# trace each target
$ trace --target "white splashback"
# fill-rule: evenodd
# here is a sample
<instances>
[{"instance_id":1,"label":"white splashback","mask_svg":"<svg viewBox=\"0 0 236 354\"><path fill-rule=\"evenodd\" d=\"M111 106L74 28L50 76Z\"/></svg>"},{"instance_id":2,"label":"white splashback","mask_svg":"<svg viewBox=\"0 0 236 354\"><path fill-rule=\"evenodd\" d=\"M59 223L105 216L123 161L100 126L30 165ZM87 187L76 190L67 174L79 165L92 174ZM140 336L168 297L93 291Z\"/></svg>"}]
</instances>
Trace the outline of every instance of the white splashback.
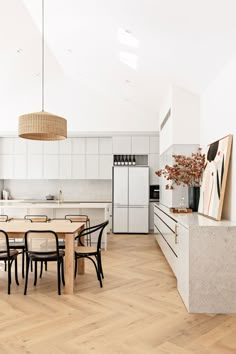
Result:
<instances>
[{"instance_id":1,"label":"white splashback","mask_svg":"<svg viewBox=\"0 0 236 354\"><path fill-rule=\"evenodd\" d=\"M112 184L110 180L45 180L5 180L3 185L1 189L6 188L9 190L11 195L13 199L45 199L46 195L52 194L58 199L59 190L62 190L64 200L92 201L111 201L112 197Z\"/></svg>"}]
</instances>

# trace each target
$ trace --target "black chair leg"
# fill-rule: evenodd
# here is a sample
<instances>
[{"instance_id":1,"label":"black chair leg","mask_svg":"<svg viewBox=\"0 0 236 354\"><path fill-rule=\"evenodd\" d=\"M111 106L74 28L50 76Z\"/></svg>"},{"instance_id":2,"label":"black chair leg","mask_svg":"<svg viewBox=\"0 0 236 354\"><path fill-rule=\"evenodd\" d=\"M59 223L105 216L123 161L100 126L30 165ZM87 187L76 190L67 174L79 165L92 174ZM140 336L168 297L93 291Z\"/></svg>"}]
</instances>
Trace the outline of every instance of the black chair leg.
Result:
<instances>
[{"instance_id":1,"label":"black chair leg","mask_svg":"<svg viewBox=\"0 0 236 354\"><path fill-rule=\"evenodd\" d=\"M61 276L60 275L60 262L58 259L57 264L57 270L58 284L58 295L61 295L61 291L60 282L61 284L60 280Z\"/></svg>"},{"instance_id":2,"label":"black chair leg","mask_svg":"<svg viewBox=\"0 0 236 354\"><path fill-rule=\"evenodd\" d=\"M34 279L34 286L36 286L37 282L37 261L35 261L35 266Z\"/></svg>"},{"instance_id":3,"label":"black chair leg","mask_svg":"<svg viewBox=\"0 0 236 354\"><path fill-rule=\"evenodd\" d=\"M32 265L32 260L31 263L28 257L29 256L26 256L26 269L25 282L24 295L28 294L27 293L28 277L30 263L29 265L30 262Z\"/></svg>"},{"instance_id":4,"label":"black chair leg","mask_svg":"<svg viewBox=\"0 0 236 354\"><path fill-rule=\"evenodd\" d=\"M43 261L41 261L40 272L40 279L42 277L43 269Z\"/></svg>"},{"instance_id":5,"label":"black chair leg","mask_svg":"<svg viewBox=\"0 0 236 354\"><path fill-rule=\"evenodd\" d=\"M75 259L75 269L74 278L76 278L77 270L77 263L78 259L76 257Z\"/></svg>"},{"instance_id":6,"label":"black chair leg","mask_svg":"<svg viewBox=\"0 0 236 354\"><path fill-rule=\"evenodd\" d=\"M17 285L19 285L18 277L18 273L17 260L17 256L15 259L15 280Z\"/></svg>"},{"instance_id":7,"label":"black chair leg","mask_svg":"<svg viewBox=\"0 0 236 354\"><path fill-rule=\"evenodd\" d=\"M61 265L61 269L62 275L61 273L62 279L63 286L65 286L65 282L64 271L64 261L62 257Z\"/></svg>"},{"instance_id":8,"label":"black chair leg","mask_svg":"<svg viewBox=\"0 0 236 354\"><path fill-rule=\"evenodd\" d=\"M45 261L45 271L47 271L47 261Z\"/></svg>"},{"instance_id":9,"label":"black chair leg","mask_svg":"<svg viewBox=\"0 0 236 354\"><path fill-rule=\"evenodd\" d=\"M5 264L4 269L5 273L7 270L7 263L8 262L4 261Z\"/></svg>"},{"instance_id":10,"label":"black chair leg","mask_svg":"<svg viewBox=\"0 0 236 354\"><path fill-rule=\"evenodd\" d=\"M22 251L22 277L24 280L24 273L25 263L24 265L25 259L25 252L23 248Z\"/></svg>"},{"instance_id":11,"label":"black chair leg","mask_svg":"<svg viewBox=\"0 0 236 354\"><path fill-rule=\"evenodd\" d=\"M8 294L10 294L10 290L11 280L11 264L9 259L7 263L8 263Z\"/></svg>"},{"instance_id":12,"label":"black chair leg","mask_svg":"<svg viewBox=\"0 0 236 354\"><path fill-rule=\"evenodd\" d=\"M102 268L101 256L99 253L98 256L95 258L97 258L98 268L99 271L103 279L104 279L103 269Z\"/></svg>"}]
</instances>

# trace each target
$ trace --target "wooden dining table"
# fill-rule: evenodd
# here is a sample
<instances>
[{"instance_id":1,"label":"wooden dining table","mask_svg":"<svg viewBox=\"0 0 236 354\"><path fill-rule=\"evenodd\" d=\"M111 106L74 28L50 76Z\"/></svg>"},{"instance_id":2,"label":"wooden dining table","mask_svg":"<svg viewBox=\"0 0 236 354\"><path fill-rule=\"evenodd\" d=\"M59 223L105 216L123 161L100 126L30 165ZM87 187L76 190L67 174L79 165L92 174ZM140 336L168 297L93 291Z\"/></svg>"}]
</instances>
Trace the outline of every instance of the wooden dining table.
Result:
<instances>
[{"instance_id":1,"label":"wooden dining table","mask_svg":"<svg viewBox=\"0 0 236 354\"><path fill-rule=\"evenodd\" d=\"M80 231L84 229L84 223L80 222L72 222L64 221L36 222L31 223L27 221L21 220L14 220L7 222L0 222L0 229L4 230L8 235L9 238L24 238L25 233L30 230L50 230L56 232L59 238L65 239L65 281L64 294L74 294L74 243L75 237ZM82 274L84 273L84 259L80 259L79 266L79 273Z\"/></svg>"}]
</instances>

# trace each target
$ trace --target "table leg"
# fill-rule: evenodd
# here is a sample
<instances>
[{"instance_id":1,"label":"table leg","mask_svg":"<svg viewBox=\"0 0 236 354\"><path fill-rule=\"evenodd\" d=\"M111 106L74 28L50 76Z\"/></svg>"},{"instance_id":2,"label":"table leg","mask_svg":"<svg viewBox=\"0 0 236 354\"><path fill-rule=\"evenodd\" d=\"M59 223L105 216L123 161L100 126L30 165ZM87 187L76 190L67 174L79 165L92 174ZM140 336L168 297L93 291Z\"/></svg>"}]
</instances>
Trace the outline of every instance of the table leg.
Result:
<instances>
[{"instance_id":1,"label":"table leg","mask_svg":"<svg viewBox=\"0 0 236 354\"><path fill-rule=\"evenodd\" d=\"M64 293L67 294L73 294L74 290L74 235L70 234L65 234L65 284Z\"/></svg>"}]
</instances>

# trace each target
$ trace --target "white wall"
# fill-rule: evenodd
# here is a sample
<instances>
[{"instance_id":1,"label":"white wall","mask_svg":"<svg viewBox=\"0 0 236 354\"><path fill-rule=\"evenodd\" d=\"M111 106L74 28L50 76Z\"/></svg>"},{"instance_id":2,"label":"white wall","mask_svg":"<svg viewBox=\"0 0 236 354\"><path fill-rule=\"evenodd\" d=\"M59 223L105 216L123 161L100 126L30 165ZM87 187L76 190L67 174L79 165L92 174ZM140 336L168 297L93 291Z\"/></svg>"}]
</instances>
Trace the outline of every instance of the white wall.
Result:
<instances>
[{"instance_id":1,"label":"white wall","mask_svg":"<svg viewBox=\"0 0 236 354\"><path fill-rule=\"evenodd\" d=\"M201 146L205 146L229 134L233 134L235 139L236 125L235 123L236 115L236 56L231 61L205 91L202 97L202 112L201 116L200 139ZM229 172L223 209L223 213L222 217L236 222L236 188L235 184L236 178L236 151L235 144L233 144L231 159L231 164Z\"/></svg>"}]
</instances>

